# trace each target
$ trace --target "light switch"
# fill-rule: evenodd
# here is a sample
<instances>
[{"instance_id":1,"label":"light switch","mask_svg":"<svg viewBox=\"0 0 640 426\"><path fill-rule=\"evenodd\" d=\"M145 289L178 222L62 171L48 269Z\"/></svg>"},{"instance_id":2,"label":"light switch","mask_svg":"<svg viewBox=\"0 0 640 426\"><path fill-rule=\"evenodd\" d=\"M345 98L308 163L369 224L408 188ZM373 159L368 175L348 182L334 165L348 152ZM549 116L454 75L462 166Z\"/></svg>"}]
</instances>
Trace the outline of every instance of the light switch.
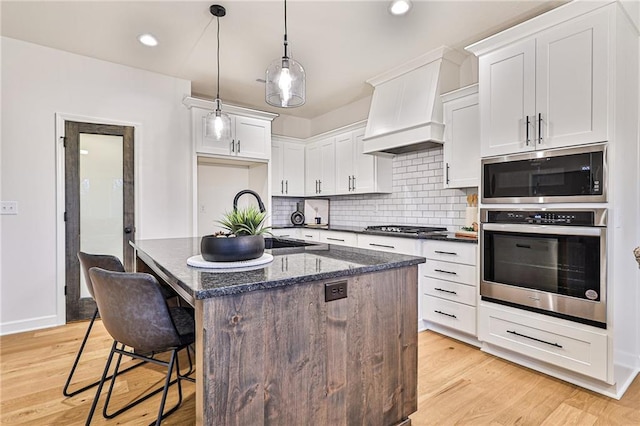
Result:
<instances>
[{"instance_id":1,"label":"light switch","mask_svg":"<svg viewBox=\"0 0 640 426\"><path fill-rule=\"evenodd\" d=\"M16 201L4 201L0 202L0 214L5 215L17 215L18 213L18 202Z\"/></svg>"}]
</instances>

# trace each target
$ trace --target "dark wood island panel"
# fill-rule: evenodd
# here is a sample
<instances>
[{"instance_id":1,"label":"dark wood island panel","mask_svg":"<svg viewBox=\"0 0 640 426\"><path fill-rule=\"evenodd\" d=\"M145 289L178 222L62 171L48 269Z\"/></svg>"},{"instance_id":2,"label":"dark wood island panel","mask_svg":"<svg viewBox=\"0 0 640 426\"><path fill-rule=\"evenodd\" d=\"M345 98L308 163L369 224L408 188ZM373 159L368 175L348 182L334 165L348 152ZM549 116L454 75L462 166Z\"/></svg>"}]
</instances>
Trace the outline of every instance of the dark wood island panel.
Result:
<instances>
[{"instance_id":1,"label":"dark wood island panel","mask_svg":"<svg viewBox=\"0 0 640 426\"><path fill-rule=\"evenodd\" d=\"M417 265L382 271L219 297L196 300L196 322L204 326L197 330L197 379L204 391L197 394L197 424L234 425L330 425L365 424L385 425L410 424L409 415L417 410ZM325 283L347 282L347 298L325 302Z\"/></svg>"}]
</instances>

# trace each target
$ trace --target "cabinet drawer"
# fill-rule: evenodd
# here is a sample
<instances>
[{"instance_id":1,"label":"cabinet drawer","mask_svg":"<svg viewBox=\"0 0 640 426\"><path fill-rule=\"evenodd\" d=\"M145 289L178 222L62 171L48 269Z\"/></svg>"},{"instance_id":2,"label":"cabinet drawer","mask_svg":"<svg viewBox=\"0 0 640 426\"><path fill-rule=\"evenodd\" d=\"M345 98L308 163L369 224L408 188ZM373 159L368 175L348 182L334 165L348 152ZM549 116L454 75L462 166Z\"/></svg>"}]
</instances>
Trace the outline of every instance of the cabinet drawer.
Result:
<instances>
[{"instance_id":1,"label":"cabinet drawer","mask_svg":"<svg viewBox=\"0 0 640 426\"><path fill-rule=\"evenodd\" d=\"M354 247L357 247L357 237L355 233L334 231L320 231L320 242L329 244L342 245Z\"/></svg>"},{"instance_id":2,"label":"cabinet drawer","mask_svg":"<svg viewBox=\"0 0 640 426\"><path fill-rule=\"evenodd\" d=\"M428 277L424 277L425 288L425 293L429 295L472 306L476 306L476 287Z\"/></svg>"},{"instance_id":3,"label":"cabinet drawer","mask_svg":"<svg viewBox=\"0 0 640 426\"><path fill-rule=\"evenodd\" d=\"M468 285L475 286L478 279L476 276L476 267L474 266L440 261L428 259L426 262L425 273L427 276L444 280L451 281Z\"/></svg>"},{"instance_id":4,"label":"cabinet drawer","mask_svg":"<svg viewBox=\"0 0 640 426\"><path fill-rule=\"evenodd\" d=\"M470 306L441 299L437 297L433 297L429 295L423 295L424 314L424 319L436 323L459 330L465 333L475 335L476 331L476 308Z\"/></svg>"},{"instance_id":5,"label":"cabinet drawer","mask_svg":"<svg viewBox=\"0 0 640 426\"><path fill-rule=\"evenodd\" d=\"M607 379L607 336L605 331L599 332L590 327L577 324L573 326L563 324L558 320L540 315L526 312L519 313L500 307L495 307L483 303L479 308L479 339L484 341L533 358L604 381Z\"/></svg>"},{"instance_id":6,"label":"cabinet drawer","mask_svg":"<svg viewBox=\"0 0 640 426\"><path fill-rule=\"evenodd\" d=\"M285 228L281 229L272 229L271 232L274 237L291 238L299 239L300 237L300 233L301 229L299 228Z\"/></svg>"},{"instance_id":7,"label":"cabinet drawer","mask_svg":"<svg viewBox=\"0 0 640 426\"><path fill-rule=\"evenodd\" d=\"M389 237L369 235L359 234L357 237L358 247L368 249L412 255L418 255L420 252L419 248L420 240L409 238L405 238Z\"/></svg>"},{"instance_id":8,"label":"cabinet drawer","mask_svg":"<svg viewBox=\"0 0 640 426\"><path fill-rule=\"evenodd\" d=\"M427 241L424 242L423 252L423 256L429 259L439 260L448 262L452 262L470 265L476 265L476 258L477 244L466 243L462 242L440 241Z\"/></svg>"},{"instance_id":9,"label":"cabinet drawer","mask_svg":"<svg viewBox=\"0 0 640 426\"><path fill-rule=\"evenodd\" d=\"M301 239L311 241L315 241L319 242L320 240L320 231L317 229L310 229L302 228L300 232L300 237Z\"/></svg>"}]
</instances>

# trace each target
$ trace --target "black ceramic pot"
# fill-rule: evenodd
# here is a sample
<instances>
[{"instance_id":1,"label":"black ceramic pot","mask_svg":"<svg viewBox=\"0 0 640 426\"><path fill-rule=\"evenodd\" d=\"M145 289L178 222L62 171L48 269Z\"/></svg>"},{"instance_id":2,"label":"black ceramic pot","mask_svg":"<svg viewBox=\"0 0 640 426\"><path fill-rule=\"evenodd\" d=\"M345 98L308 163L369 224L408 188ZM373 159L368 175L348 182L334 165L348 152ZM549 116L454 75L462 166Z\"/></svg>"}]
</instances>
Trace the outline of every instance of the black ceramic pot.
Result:
<instances>
[{"instance_id":1,"label":"black ceramic pot","mask_svg":"<svg viewBox=\"0 0 640 426\"><path fill-rule=\"evenodd\" d=\"M262 235L256 235L240 236L228 238L225 237L219 238L212 235L202 236L201 243L201 254L204 260L212 262L228 262L249 260L261 257L263 255L265 247L265 242Z\"/></svg>"}]
</instances>

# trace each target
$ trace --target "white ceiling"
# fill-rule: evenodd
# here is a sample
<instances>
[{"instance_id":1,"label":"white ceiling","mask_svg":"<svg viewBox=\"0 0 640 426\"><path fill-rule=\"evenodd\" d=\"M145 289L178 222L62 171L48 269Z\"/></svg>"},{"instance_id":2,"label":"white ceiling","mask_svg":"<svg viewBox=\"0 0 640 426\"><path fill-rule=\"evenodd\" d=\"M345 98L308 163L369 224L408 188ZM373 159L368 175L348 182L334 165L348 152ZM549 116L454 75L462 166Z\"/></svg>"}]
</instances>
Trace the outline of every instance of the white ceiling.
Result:
<instances>
[{"instance_id":1,"label":"white ceiling","mask_svg":"<svg viewBox=\"0 0 640 426\"><path fill-rule=\"evenodd\" d=\"M307 74L307 100L304 106L291 109L271 108L264 102L264 84L255 80L262 79L269 63L282 55L283 19L283 1L214 0L210 1L11 1L1 0L1 35L100 59L191 80L193 95L214 98L216 90L216 22L209 12L210 4L222 4L228 13L220 19L221 49L221 97L224 102L307 118L312 118L369 95L372 90L366 80L442 45L462 50L467 45L560 5L563 1L494 0L442 1L415 0L408 16L396 17L388 13L386 0L326 1L289 0L287 4L290 55L304 66ZM159 40L159 46L152 48L139 45L137 35L152 32Z\"/></svg>"}]
</instances>

